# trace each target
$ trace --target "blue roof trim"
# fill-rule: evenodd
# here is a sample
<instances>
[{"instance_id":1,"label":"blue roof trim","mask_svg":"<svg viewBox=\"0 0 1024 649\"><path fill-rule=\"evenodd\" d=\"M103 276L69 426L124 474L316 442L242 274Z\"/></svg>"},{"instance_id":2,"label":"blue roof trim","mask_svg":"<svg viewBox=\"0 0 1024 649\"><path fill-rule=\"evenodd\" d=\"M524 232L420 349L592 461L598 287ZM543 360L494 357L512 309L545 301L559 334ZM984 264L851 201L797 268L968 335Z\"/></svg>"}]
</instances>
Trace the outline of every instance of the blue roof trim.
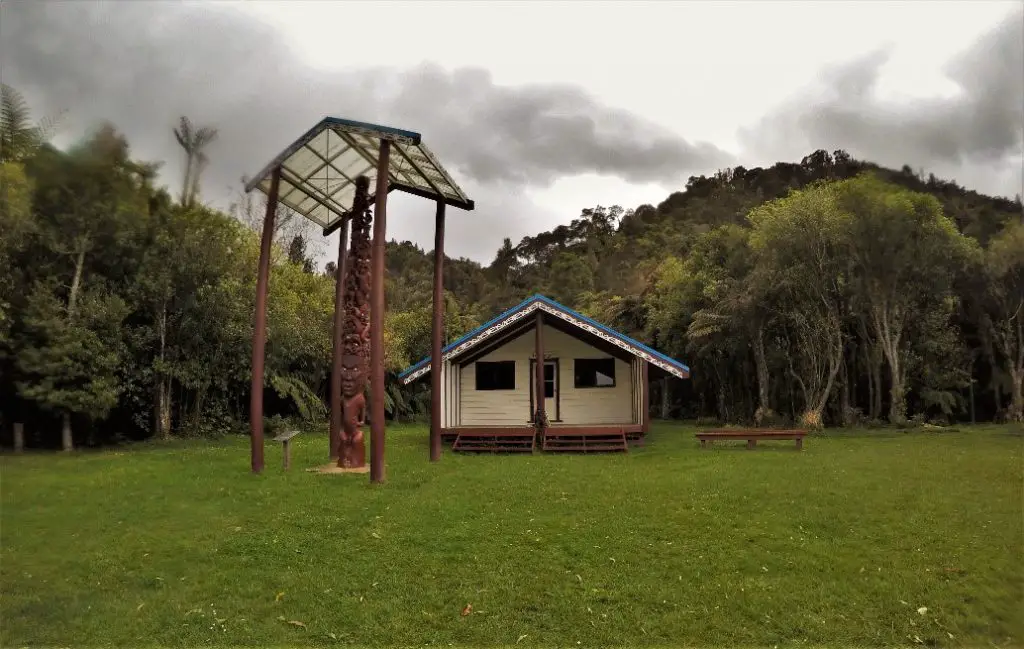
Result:
<instances>
[{"instance_id":1,"label":"blue roof trim","mask_svg":"<svg viewBox=\"0 0 1024 649\"><path fill-rule=\"evenodd\" d=\"M379 131L388 134L408 138L414 141L414 144L420 144L422 135L420 133L392 127L342 118L334 117L326 117L321 122L322 125L341 126L346 126L369 129Z\"/></svg>"},{"instance_id":2,"label":"blue roof trim","mask_svg":"<svg viewBox=\"0 0 1024 649\"><path fill-rule=\"evenodd\" d=\"M449 344L442 349L442 355L497 323L507 318L535 302L542 302L590 325L597 329L684 371L690 374L690 367L638 341L616 331L553 300L540 294L534 295ZM428 356L402 371L398 376L399 380L423 367L430 362L432 357Z\"/></svg>"},{"instance_id":3,"label":"blue roof trim","mask_svg":"<svg viewBox=\"0 0 1024 649\"><path fill-rule=\"evenodd\" d=\"M462 343L527 306L539 297L535 295L528 299L502 313L494 318L449 344L442 349L442 355L453 349ZM432 359L428 356L420 361L402 371L397 378L401 379L425 365Z\"/></svg>"}]
</instances>

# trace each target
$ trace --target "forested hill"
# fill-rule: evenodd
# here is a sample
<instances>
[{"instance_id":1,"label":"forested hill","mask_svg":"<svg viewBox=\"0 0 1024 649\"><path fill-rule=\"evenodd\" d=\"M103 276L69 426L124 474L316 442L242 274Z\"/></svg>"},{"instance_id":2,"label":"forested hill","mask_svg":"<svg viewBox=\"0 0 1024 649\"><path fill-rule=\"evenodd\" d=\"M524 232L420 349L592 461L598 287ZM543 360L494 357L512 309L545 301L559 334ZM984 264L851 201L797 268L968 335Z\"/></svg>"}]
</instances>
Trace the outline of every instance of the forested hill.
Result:
<instances>
[{"instance_id":1,"label":"forested hill","mask_svg":"<svg viewBox=\"0 0 1024 649\"><path fill-rule=\"evenodd\" d=\"M589 208L569 223L514 243L506 239L489 265L450 259L446 265L447 339L451 340L533 293L543 293L690 364L692 379L655 385L654 410L664 416L772 423L795 419L811 426L886 421L1020 418L1024 372L1024 226L1020 201L991 198L937 179L817 151L801 161L748 170L740 167L690 181L658 206ZM13 422L24 422L30 446L71 446L127 439L244 429L247 416L253 306L262 208L253 196L242 198L227 214L206 208L198 199L206 146L217 134L183 120L172 132L182 147L187 181L172 193L156 185L156 165L132 158L128 141L111 125L102 126L67 152L50 147L15 91L4 86L0 160L0 431L6 444ZM321 419L325 412L330 357L333 269L318 271L308 257L302 222L281 211L275 236L268 317L267 415ZM411 243L389 243L385 332L389 417L408 418L425 413L427 384L401 388L393 374L429 353L432 258Z\"/></svg>"},{"instance_id":2,"label":"forested hill","mask_svg":"<svg viewBox=\"0 0 1024 649\"><path fill-rule=\"evenodd\" d=\"M454 308L478 322L539 291L688 362L694 371L690 383L671 382L668 395L656 394L656 408L663 416L716 418L734 421L807 415L834 424L905 418L970 419L1002 419L1019 413L1021 379L1024 374L1024 340L1016 314L1024 295L1024 213L1020 201L988 196L904 166L900 171L851 158L847 153L816 150L798 163L780 162L768 168L735 168L694 178L658 205L584 209L576 220L513 244L508 239L486 268L465 260L449 262L446 282ZM405 242L389 255L389 272L396 281L390 304L427 309L431 268L429 254ZM832 232L830 240L812 238L816 230L829 227L825 202L838 200L846 206L847 233ZM800 286L800 273L833 286ZM832 307L807 309L805 300L819 301L831 299ZM822 250L831 258L811 261ZM416 346L425 355L425 337ZM942 228L946 218L956 227Z\"/></svg>"}]
</instances>

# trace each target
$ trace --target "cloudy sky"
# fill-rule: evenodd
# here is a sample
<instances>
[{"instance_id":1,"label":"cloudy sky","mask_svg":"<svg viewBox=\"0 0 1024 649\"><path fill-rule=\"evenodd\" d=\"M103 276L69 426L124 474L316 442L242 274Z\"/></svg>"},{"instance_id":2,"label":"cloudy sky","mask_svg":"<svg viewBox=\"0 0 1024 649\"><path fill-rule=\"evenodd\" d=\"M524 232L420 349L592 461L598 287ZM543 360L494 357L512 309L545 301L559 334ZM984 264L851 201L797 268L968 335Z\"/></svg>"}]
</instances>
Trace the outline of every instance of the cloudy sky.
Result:
<instances>
[{"instance_id":1,"label":"cloudy sky","mask_svg":"<svg viewBox=\"0 0 1024 649\"><path fill-rule=\"evenodd\" d=\"M478 206L473 213L450 209L446 252L488 263L504 237L518 239L572 219L586 206L657 204L692 176L739 163L748 167L798 159L816 148L837 149L890 166L910 165L985 192L1009 196L1024 192L1024 4L1018 2L640 2L373 2L337 1L163 2L156 0L4 0L0 5L0 78L23 93L39 116L65 111L57 144L70 142L104 118L126 133L138 158L165 161L161 182L177 189L183 161L171 130L180 115L220 130L203 183L204 199L223 208L240 192L240 176L258 172L271 158L326 114L419 131ZM392 194L388 235L432 248L433 205L415 197ZM322 261L334 255L336 235L320 246Z\"/></svg>"}]
</instances>

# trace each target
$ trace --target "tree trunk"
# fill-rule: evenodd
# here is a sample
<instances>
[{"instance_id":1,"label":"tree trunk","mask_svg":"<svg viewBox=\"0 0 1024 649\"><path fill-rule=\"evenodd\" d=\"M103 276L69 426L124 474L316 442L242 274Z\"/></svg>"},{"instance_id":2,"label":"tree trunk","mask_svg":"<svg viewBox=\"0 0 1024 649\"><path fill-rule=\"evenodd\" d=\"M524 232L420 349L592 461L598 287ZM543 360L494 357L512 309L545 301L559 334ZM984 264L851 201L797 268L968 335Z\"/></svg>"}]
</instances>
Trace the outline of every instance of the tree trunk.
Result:
<instances>
[{"instance_id":1,"label":"tree trunk","mask_svg":"<svg viewBox=\"0 0 1024 649\"><path fill-rule=\"evenodd\" d=\"M770 418L773 413L770 406L769 394L770 390L768 369L763 338L764 330L763 324L759 324L754 335L753 348L758 388L758 403L755 413L755 421L759 424L766 419Z\"/></svg>"},{"instance_id":2,"label":"tree trunk","mask_svg":"<svg viewBox=\"0 0 1024 649\"><path fill-rule=\"evenodd\" d=\"M840 370L840 411L839 415L844 427L852 426L852 412L850 398L850 385L851 381L845 354L844 355Z\"/></svg>"},{"instance_id":3,"label":"tree trunk","mask_svg":"<svg viewBox=\"0 0 1024 649\"><path fill-rule=\"evenodd\" d=\"M84 268L85 250L83 247L78 253L72 282L69 294L67 310L69 320L73 319L75 315L77 306L77 301L80 289L81 281Z\"/></svg>"},{"instance_id":4,"label":"tree trunk","mask_svg":"<svg viewBox=\"0 0 1024 649\"><path fill-rule=\"evenodd\" d=\"M859 346L853 341L850 357L850 367L852 367L852 372L847 372L848 388L848 401L852 409L856 410L858 407L858 399L857 388L859 376L858 372Z\"/></svg>"},{"instance_id":5,"label":"tree trunk","mask_svg":"<svg viewBox=\"0 0 1024 649\"><path fill-rule=\"evenodd\" d=\"M171 406L170 379L164 375L163 362L165 358L166 340L166 302L161 307L158 321L158 325L160 342L159 351L160 369L157 373L156 382L155 427L154 435L161 439L169 439L171 430L170 421Z\"/></svg>"},{"instance_id":6,"label":"tree trunk","mask_svg":"<svg viewBox=\"0 0 1024 649\"><path fill-rule=\"evenodd\" d=\"M867 388L868 388L867 402L865 411L869 419L875 419L875 414L874 408L875 400L875 386L873 372L870 363L866 367Z\"/></svg>"},{"instance_id":7,"label":"tree trunk","mask_svg":"<svg viewBox=\"0 0 1024 649\"><path fill-rule=\"evenodd\" d=\"M881 362L876 344L870 351L870 375L872 379L874 388L871 397L871 419L877 419L881 416L882 404L882 381Z\"/></svg>"},{"instance_id":8,"label":"tree trunk","mask_svg":"<svg viewBox=\"0 0 1024 649\"><path fill-rule=\"evenodd\" d=\"M901 363L898 350L890 359L891 378L890 395L891 399L890 406L889 419L890 423L901 423L906 421L906 407L905 384Z\"/></svg>"},{"instance_id":9,"label":"tree trunk","mask_svg":"<svg viewBox=\"0 0 1024 649\"><path fill-rule=\"evenodd\" d=\"M19 422L13 424L13 437L14 453L22 453L24 449L24 424Z\"/></svg>"},{"instance_id":10,"label":"tree trunk","mask_svg":"<svg viewBox=\"0 0 1024 649\"><path fill-rule=\"evenodd\" d=\"M1011 397L1011 403L1007 417L1007 421L1014 422L1019 422L1024 421L1024 393L1021 392L1024 387L1024 372L1018 367L1011 367L1010 370L1012 394Z\"/></svg>"},{"instance_id":11,"label":"tree trunk","mask_svg":"<svg viewBox=\"0 0 1024 649\"><path fill-rule=\"evenodd\" d=\"M69 322L74 320L76 313L78 297L80 290L86 252L84 245L79 251L76 259L75 268L69 294L67 311L67 315ZM69 452L73 450L73 441L71 421L71 412L64 412L62 418L62 448L65 452Z\"/></svg>"},{"instance_id":12,"label":"tree trunk","mask_svg":"<svg viewBox=\"0 0 1024 649\"><path fill-rule=\"evenodd\" d=\"M181 197L181 205L188 208L190 200L189 195L192 185L191 177L192 177L194 161L194 154L192 150L186 148L186 155L187 155L185 171L185 176L183 180L183 187Z\"/></svg>"},{"instance_id":13,"label":"tree trunk","mask_svg":"<svg viewBox=\"0 0 1024 649\"><path fill-rule=\"evenodd\" d=\"M62 416L62 450L65 452L69 452L73 451L73 443L71 421L71 416L69 412L64 412Z\"/></svg>"}]
</instances>

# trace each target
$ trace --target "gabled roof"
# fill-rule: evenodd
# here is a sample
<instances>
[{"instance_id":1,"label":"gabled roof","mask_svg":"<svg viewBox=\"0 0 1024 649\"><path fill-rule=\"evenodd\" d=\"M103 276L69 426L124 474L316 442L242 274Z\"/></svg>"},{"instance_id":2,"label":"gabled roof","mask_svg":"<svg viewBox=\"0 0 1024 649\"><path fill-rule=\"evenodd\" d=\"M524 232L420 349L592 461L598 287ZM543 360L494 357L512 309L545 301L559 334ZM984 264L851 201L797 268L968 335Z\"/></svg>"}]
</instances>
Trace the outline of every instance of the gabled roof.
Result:
<instances>
[{"instance_id":1,"label":"gabled roof","mask_svg":"<svg viewBox=\"0 0 1024 649\"><path fill-rule=\"evenodd\" d=\"M547 297L538 294L531 297L443 348L442 359L446 361L462 355L471 349L496 336L527 316L539 310L558 318L581 330L588 332L679 378L689 378L690 371L688 366L659 352L631 338L613 330ZM405 369L398 377L403 384L408 384L430 372L430 356Z\"/></svg>"}]
</instances>

